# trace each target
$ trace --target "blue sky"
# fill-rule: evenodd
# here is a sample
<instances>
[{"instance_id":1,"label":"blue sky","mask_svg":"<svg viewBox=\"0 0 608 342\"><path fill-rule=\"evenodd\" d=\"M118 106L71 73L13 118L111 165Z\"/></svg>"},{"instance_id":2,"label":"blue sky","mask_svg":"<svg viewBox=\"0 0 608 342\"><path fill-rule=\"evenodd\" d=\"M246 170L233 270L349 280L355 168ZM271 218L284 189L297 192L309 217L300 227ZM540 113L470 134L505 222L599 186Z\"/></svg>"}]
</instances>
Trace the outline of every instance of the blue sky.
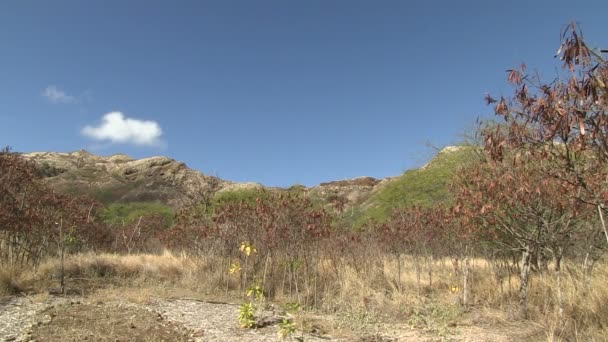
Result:
<instances>
[{"instance_id":1,"label":"blue sky","mask_svg":"<svg viewBox=\"0 0 608 342\"><path fill-rule=\"evenodd\" d=\"M458 142L465 131L475 126L475 119L492 115L483 102L484 93L510 94L503 71L523 62L549 79L555 76L560 64L552 58L559 45L559 33L563 25L573 20L579 22L590 46L608 48L607 22L608 2L536 1L347 1L333 0L109 1L20 1L0 2L0 146L11 145L15 151L73 151L83 148L99 154L127 153L137 158L165 154L205 173L236 181L254 181L273 186L314 185L324 181L364 176L387 177L424 163L434 152L428 145L440 147Z\"/></svg>"}]
</instances>

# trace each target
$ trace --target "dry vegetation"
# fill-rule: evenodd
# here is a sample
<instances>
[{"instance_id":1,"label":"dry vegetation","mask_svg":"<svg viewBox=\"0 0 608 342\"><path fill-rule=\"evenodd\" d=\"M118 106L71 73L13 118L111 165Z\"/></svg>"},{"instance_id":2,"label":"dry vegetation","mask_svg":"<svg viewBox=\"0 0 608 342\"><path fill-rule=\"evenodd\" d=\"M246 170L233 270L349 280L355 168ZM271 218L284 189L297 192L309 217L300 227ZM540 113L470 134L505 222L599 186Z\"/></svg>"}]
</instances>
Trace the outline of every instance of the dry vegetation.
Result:
<instances>
[{"instance_id":1,"label":"dry vegetation","mask_svg":"<svg viewBox=\"0 0 608 342\"><path fill-rule=\"evenodd\" d=\"M335 319L332 324L322 327L325 332L337 334L368 333L382 324L398 324L404 327L409 326L439 337L457 336L466 333L466 328L475 327L483 331L480 336L491 333L496 333L506 339L517 338L523 340L602 340L607 332L605 327L608 307L608 288L604 286L608 278L608 268L603 264L596 266L590 275L585 276L582 265L565 262L559 282L554 271L536 273L532 276L528 321L520 320L518 316L519 276L515 269L510 273L485 259L470 259L469 289L470 293L469 306L462 307L463 276L461 268L454 269L453 259L415 260L408 256L402 256L401 283L398 282L398 266L393 256L366 255L370 265L355 267L341 262L336 266L332 260L320 260L319 265L318 304L306 311L332 315ZM219 258L181 255L166 252L159 255L144 254L136 255L101 254L90 253L71 255L65 260L68 293L105 298L113 297L135 303L147 303L154 297L182 297L234 301L242 296L237 277L229 278L226 272L212 266L225 261ZM43 293L57 287L60 264L57 259L50 259L40 265L36 273L30 271L10 274L4 268L1 277L3 290ZM272 298L273 302L284 305L298 300L296 295L289 292L288 286L282 286ZM314 302L312 289L305 288L300 295L300 300ZM558 303L561 290L563 305L561 314ZM304 326L306 313L301 314Z\"/></svg>"},{"instance_id":2,"label":"dry vegetation","mask_svg":"<svg viewBox=\"0 0 608 342\"><path fill-rule=\"evenodd\" d=\"M137 206L135 214L126 206L105 207L90 199L57 194L39 182L39 169L10 151L0 152L0 294L43 293L56 286L61 294L95 295L115 286L133 302L145 302L154 296L171 296L174 291L240 302L240 324L245 327L260 327L266 324L257 313L270 302L301 312L278 325L287 336L295 327L312 333L320 330L378 341L377 331L391 325L402 330L413 328L435 338L469 340L603 340L608 332L608 267L602 259L608 238L604 220L608 199L608 119L608 64L582 41L574 25L565 35L560 53L571 78L546 84L525 75L525 66L508 73L516 92L512 99L487 99L507 124L486 124L478 130L484 145L470 147L478 156L458 169L443 202L397 208L380 220L360 225L341 219L345 203L336 197L331 211L296 192L261 192L246 196L205 197L202 201L181 208L174 214L153 205ZM322 328L305 318L315 314L332 315L332 323Z\"/></svg>"}]
</instances>

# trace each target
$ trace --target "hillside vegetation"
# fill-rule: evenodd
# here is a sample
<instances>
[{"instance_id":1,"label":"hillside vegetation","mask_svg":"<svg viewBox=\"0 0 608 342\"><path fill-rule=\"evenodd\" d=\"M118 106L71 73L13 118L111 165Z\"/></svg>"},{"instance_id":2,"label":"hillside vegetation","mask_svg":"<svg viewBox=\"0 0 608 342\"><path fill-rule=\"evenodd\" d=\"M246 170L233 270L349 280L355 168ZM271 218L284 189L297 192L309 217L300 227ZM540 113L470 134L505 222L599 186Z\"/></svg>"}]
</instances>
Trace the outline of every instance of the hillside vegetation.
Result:
<instances>
[{"instance_id":1,"label":"hillside vegetation","mask_svg":"<svg viewBox=\"0 0 608 342\"><path fill-rule=\"evenodd\" d=\"M48 185L58 191L74 195L87 195L112 208L106 215L118 215L116 219L121 220L125 219L118 209L140 213L145 209L162 211L162 215L168 217L170 213L184 206L198 205L202 202L210 202L205 205L208 209L230 202L245 202L254 203L258 197L266 198L270 192L288 194L299 194L310 198L313 203L334 211L336 203L342 201L347 211L343 217L346 222L357 227L372 219L381 222L385 221L394 209L416 205L427 205L448 199L448 185L457 169L471 157L473 148L452 146L443 149L421 169L408 170L403 175L383 180L366 177L347 180L330 181L311 188L297 185L287 188L273 188L254 183L235 183L208 176L187 168L184 164L165 157L158 157L136 160L124 155L105 157L97 156L84 151L69 153L32 153L23 155L38 165L40 174Z\"/></svg>"},{"instance_id":2,"label":"hillside vegetation","mask_svg":"<svg viewBox=\"0 0 608 342\"><path fill-rule=\"evenodd\" d=\"M175 212L172 208L161 204L157 202L133 202L131 203L113 203L105 207L99 214L100 219L105 223L111 225L127 225L132 224L138 220L141 217L156 215L162 217L163 223L166 228L170 228L173 224Z\"/></svg>"},{"instance_id":3,"label":"hillside vegetation","mask_svg":"<svg viewBox=\"0 0 608 342\"><path fill-rule=\"evenodd\" d=\"M409 170L405 172L400 176L392 179L374 193L364 202L352 210L351 219L359 226L371 220L384 223L395 209L409 207L417 205L428 207L440 203L448 203L452 200L452 196L447 189L460 169L478 157L476 150L471 146L451 146L443 149L422 168Z\"/></svg>"},{"instance_id":4,"label":"hillside vegetation","mask_svg":"<svg viewBox=\"0 0 608 342\"><path fill-rule=\"evenodd\" d=\"M446 148L422 168L385 181L367 177L324 183L314 188L268 189L256 184L238 184L204 176L165 156L134 160L124 156L98 157L87 153L18 155L7 150L0 152L0 292L11 294L43 290L50 283L57 283L65 296L71 284L82 284L79 294L118 282L133 287L153 281L168 287L182 286L196 292L241 301L233 320L243 329L277 326L280 338L291 338L298 330L316 334L323 330L306 321L298 310L335 315L334 329L349 328L363 341L402 340L403 331L417 330L432 333L435 340L478 341L536 340L603 341L608 333L608 270L604 256L608 240L608 119L608 62L582 41L582 35L573 23L563 35L559 52L568 76L545 83L526 72L525 65L509 70L507 79L515 91L511 98L485 98L504 123L481 125L477 133L483 146ZM118 181L136 185L116 203L104 203L89 197L57 193L62 185L74 184L85 189L107 189ZM470 339L457 333L488 326L501 334ZM275 303L294 313L270 318L263 313ZM391 322L400 328L398 334L380 335ZM367 327L379 334L371 336L358 335Z\"/></svg>"},{"instance_id":5,"label":"hillside vegetation","mask_svg":"<svg viewBox=\"0 0 608 342\"><path fill-rule=\"evenodd\" d=\"M55 190L76 195L86 195L106 204L118 202L124 203L133 202L159 202L174 208L199 201L231 183L219 179L188 168L185 164L166 157L152 157L137 160L125 155L119 154L106 157L92 154L84 150L68 153L46 152L38 152L23 154L24 158L33 162L38 166L38 173L46 184Z\"/></svg>"}]
</instances>

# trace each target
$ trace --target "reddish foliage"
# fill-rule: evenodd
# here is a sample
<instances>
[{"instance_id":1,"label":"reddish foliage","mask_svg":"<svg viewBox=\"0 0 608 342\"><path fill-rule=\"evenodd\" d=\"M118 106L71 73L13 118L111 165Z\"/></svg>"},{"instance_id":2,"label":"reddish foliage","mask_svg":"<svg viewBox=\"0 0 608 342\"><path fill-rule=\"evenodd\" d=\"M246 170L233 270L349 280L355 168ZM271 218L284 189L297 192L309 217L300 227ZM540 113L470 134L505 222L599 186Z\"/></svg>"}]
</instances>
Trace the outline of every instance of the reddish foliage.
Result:
<instances>
[{"instance_id":1,"label":"reddish foliage","mask_svg":"<svg viewBox=\"0 0 608 342\"><path fill-rule=\"evenodd\" d=\"M63 245L67 234L71 238L73 248L105 247L110 240L107 232L95 220L96 211L100 206L96 201L86 197L73 197L56 193L45 186L37 178L37 170L35 165L20 156L5 149L0 155L0 214L0 261L14 263L30 263L35 264L44 256L57 251L59 245Z\"/></svg>"},{"instance_id":2,"label":"reddish foliage","mask_svg":"<svg viewBox=\"0 0 608 342\"><path fill-rule=\"evenodd\" d=\"M608 84L608 62L597 52L587 46L581 33L573 23L562 34L563 41L556 56L560 58L569 75L564 79L559 78L549 83L543 83L539 78L526 75L526 68L508 70L508 81L514 85L515 91L514 96L508 101L502 97L493 111L506 120L505 124L485 129L483 133L486 151L492 159L500 161L507 151L522 150L532 153L537 160L552 160L543 171L550 176L555 177L581 188L583 192L573 191L578 198L595 205L605 206L608 200L608 187L605 181L608 172L606 165L608 158ZM489 94L486 98L488 103L496 102Z\"/></svg>"}]
</instances>

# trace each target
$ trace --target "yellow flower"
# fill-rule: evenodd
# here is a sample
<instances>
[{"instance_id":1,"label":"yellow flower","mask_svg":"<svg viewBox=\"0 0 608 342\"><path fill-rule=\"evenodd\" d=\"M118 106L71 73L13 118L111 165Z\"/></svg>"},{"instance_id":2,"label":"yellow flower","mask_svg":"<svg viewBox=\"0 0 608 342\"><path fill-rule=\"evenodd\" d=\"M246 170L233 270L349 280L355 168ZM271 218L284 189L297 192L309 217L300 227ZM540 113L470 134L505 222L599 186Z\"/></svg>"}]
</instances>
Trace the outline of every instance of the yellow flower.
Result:
<instances>
[{"instance_id":1,"label":"yellow flower","mask_svg":"<svg viewBox=\"0 0 608 342\"><path fill-rule=\"evenodd\" d=\"M232 274L239 272L241 269L240 265L237 261L237 263L232 264L229 270L229 273Z\"/></svg>"},{"instance_id":2,"label":"yellow flower","mask_svg":"<svg viewBox=\"0 0 608 342\"><path fill-rule=\"evenodd\" d=\"M242 242L242 243L239 249L242 252L247 256L250 256L252 252L253 254L257 253L257 251L256 247L248 242Z\"/></svg>"}]
</instances>

